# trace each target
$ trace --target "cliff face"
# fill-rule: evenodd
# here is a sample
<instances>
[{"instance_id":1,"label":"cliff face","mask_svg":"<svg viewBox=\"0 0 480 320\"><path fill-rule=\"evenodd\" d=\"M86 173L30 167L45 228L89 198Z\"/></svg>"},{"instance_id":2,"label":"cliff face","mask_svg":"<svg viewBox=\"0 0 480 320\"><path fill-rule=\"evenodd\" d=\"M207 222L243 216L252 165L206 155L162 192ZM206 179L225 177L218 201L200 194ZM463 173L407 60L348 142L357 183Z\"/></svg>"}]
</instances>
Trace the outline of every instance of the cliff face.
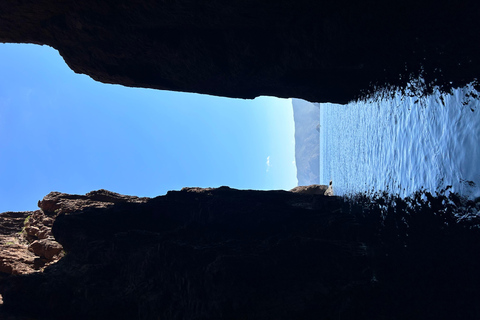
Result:
<instances>
[{"instance_id":1,"label":"cliff face","mask_svg":"<svg viewBox=\"0 0 480 320\"><path fill-rule=\"evenodd\" d=\"M227 1L215 0L202 2L191 0L169 1L142 0L138 1L110 0L59 1L55 0L4 0L0 5L0 41L46 44L58 49L67 63L75 72L88 74L95 80L132 86L202 93L241 98L252 98L259 95L303 98L310 101L345 103L373 86L389 84L404 86L412 73L416 77L421 71L428 84L444 86L459 86L471 81L480 74L479 20L480 2L471 0L461 0L452 5L450 1L364 1L342 0L253 1L237 0Z\"/></svg>"},{"instance_id":2,"label":"cliff face","mask_svg":"<svg viewBox=\"0 0 480 320\"><path fill-rule=\"evenodd\" d=\"M278 191L243 191L222 187L217 189L188 188L152 199L125 197L105 191L98 191L82 196L53 193L40 203L42 212L47 215L62 212L56 219L52 230L57 241L63 245L66 255L58 263L48 266L43 273L4 277L0 282L0 292L5 300L0 315L5 311L41 319L332 319L477 319L480 314L477 303L480 293L479 259L480 235L479 230L471 227L479 221L456 220L450 213L458 204L454 198L430 198L426 204L419 195L410 205L398 199L388 208L389 214L382 218L384 212L367 200L362 205L346 203L343 199L315 194Z\"/></svg>"},{"instance_id":3,"label":"cliff face","mask_svg":"<svg viewBox=\"0 0 480 320\"><path fill-rule=\"evenodd\" d=\"M306 186L320 183L320 134L318 130L320 125L320 113L318 105L299 99L292 99L295 129L295 160L297 171L298 186Z\"/></svg>"}]
</instances>

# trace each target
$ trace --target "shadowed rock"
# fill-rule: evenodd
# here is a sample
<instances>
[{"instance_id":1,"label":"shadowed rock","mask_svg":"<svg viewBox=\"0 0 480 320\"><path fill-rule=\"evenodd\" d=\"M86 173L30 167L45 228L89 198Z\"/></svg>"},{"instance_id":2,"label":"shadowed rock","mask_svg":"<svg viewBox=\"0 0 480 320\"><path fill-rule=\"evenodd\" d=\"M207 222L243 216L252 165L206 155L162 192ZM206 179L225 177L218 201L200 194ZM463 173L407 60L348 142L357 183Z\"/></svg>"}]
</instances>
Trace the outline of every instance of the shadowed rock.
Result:
<instances>
[{"instance_id":1,"label":"shadowed rock","mask_svg":"<svg viewBox=\"0 0 480 320\"><path fill-rule=\"evenodd\" d=\"M56 261L63 256L62 252L63 248L53 237L51 229L55 219L59 214L69 213L90 208L105 208L116 203L128 202L139 203L145 202L148 198L142 198L122 195L105 190L98 190L82 195L73 195L56 192L51 192L38 203L40 210L25 212L8 212L0 214L0 273L11 274L25 274L35 272Z\"/></svg>"},{"instance_id":2,"label":"shadowed rock","mask_svg":"<svg viewBox=\"0 0 480 320\"><path fill-rule=\"evenodd\" d=\"M101 0L66 1L46 0L3 0L0 5L0 42L10 42L46 44L58 49L68 65L76 72L86 74L99 81L130 86L193 92L240 98L253 98L260 95L303 98L310 101L346 103L376 86L394 85L404 87L411 76L417 77L421 73L429 86L438 85L446 90L453 86L461 86L477 78L480 73L480 33L480 1L458 0L454 5L449 1L407 1L299 0L275 1L215 0L207 1Z\"/></svg>"},{"instance_id":3,"label":"shadowed rock","mask_svg":"<svg viewBox=\"0 0 480 320\"><path fill-rule=\"evenodd\" d=\"M46 268L43 273L7 277L0 282L0 291L4 299L4 310L46 319L343 319L478 319L480 311L476 302L480 296L480 258L480 234L476 217L457 219L452 210L459 210L461 201L454 197L417 196L408 203L400 199L379 199L377 204L366 198L354 204L337 197L281 191L238 190L222 187L217 189L185 188L157 198L118 202L107 206L91 206L87 196L57 194L46 197L54 202L72 205L72 201L83 201L85 207L79 206L77 211L60 214L54 222L53 233L68 253L60 261ZM110 199L108 192L100 191Z\"/></svg>"}]
</instances>

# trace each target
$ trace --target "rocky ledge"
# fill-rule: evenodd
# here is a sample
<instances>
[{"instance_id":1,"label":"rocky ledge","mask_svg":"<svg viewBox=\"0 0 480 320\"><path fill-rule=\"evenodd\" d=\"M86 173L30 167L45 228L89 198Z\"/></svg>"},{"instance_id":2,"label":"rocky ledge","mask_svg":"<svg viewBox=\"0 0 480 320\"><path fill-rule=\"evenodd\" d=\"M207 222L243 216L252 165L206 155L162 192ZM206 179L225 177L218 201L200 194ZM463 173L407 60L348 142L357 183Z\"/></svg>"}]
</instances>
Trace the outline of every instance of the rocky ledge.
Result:
<instances>
[{"instance_id":1,"label":"rocky ledge","mask_svg":"<svg viewBox=\"0 0 480 320\"><path fill-rule=\"evenodd\" d=\"M480 297L480 233L478 227L478 203L469 202L470 210L460 217L458 213L462 207L455 195L436 197L426 194L416 196L407 202L400 199L380 200L359 199L354 203L339 197L330 197L312 192L263 191L241 190L222 187L215 189L187 188L151 199L123 196L103 190L92 192L84 196L52 193L39 202L40 208L36 215L45 215L44 220L56 216L51 232L66 253L62 258L37 272L25 274L21 271L1 276L0 291L4 299L0 315L26 316L30 319L320 319L479 319L480 311L477 301ZM26 213L9 213L15 232L22 226ZM38 227L37 238L43 229Z\"/></svg>"},{"instance_id":2,"label":"rocky ledge","mask_svg":"<svg viewBox=\"0 0 480 320\"><path fill-rule=\"evenodd\" d=\"M42 271L48 266L55 263L65 255L62 245L55 240L51 230L55 219L58 215L77 211L89 208L104 208L119 202L142 202L146 199L130 196L121 195L104 190L90 192L85 195L72 195L55 192L50 193L38 202L39 210L22 212L7 212L0 214L0 279L4 279L12 275L28 274ZM7 319L21 319L16 316L10 315ZM0 294L0 305L3 305L3 298ZM5 317L6 313L0 313Z\"/></svg>"},{"instance_id":3,"label":"rocky ledge","mask_svg":"<svg viewBox=\"0 0 480 320\"><path fill-rule=\"evenodd\" d=\"M90 208L103 208L119 202L141 202L146 200L142 198L121 195L104 190L90 192L85 195L72 195L55 192L50 193L37 203L41 210L21 212L8 212L0 214L0 251L2 255L0 259L0 274L26 274L43 270L43 268L59 260L63 255L63 248L54 238L51 231L55 218L60 214L68 213Z\"/></svg>"}]
</instances>

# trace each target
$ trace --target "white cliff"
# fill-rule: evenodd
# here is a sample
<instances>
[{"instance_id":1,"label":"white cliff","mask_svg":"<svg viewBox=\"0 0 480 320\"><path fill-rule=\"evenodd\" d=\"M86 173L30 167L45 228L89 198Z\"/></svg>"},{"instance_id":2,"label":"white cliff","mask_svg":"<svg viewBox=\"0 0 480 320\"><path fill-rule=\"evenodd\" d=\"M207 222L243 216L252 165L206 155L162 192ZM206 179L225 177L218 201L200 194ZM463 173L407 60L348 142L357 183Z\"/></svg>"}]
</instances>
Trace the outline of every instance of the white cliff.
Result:
<instances>
[{"instance_id":1,"label":"white cliff","mask_svg":"<svg viewBox=\"0 0 480 320\"><path fill-rule=\"evenodd\" d=\"M320 146L320 139L319 135L320 121L319 105L300 99L292 99L295 127L295 158L297 170L297 175L298 185L302 186L320 183L320 152L319 154Z\"/></svg>"}]
</instances>

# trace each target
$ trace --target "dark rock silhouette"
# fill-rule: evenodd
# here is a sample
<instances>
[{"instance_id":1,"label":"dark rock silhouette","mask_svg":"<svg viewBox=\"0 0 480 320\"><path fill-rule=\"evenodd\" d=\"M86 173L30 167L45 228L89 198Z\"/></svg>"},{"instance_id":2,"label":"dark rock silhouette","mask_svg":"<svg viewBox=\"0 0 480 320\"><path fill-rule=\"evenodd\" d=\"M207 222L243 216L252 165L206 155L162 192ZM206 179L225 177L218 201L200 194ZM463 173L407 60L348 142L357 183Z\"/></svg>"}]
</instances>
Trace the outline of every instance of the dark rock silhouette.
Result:
<instances>
[{"instance_id":1,"label":"dark rock silhouette","mask_svg":"<svg viewBox=\"0 0 480 320\"><path fill-rule=\"evenodd\" d=\"M2 248L0 289L3 299L0 317L19 319L22 313L29 319L403 319L480 319L480 235L476 216L454 214L463 210L461 199L453 195L448 197L416 196L408 202L398 199L360 199L356 205L337 197L281 191L241 191L224 187L216 189L189 188L152 199L129 198L102 190L83 196L54 193L42 201L34 219L40 224L27 226L32 246L16 243L10 232L23 228L25 213L2 214ZM345 103L380 86L404 86L413 77L423 76L427 91L436 85L445 90L471 82L480 75L480 2L471 0L449 1L347 1L343 0L253 1L200 1L106 0L101 1L3 0L0 5L0 42L47 44L57 49L74 72L89 74L95 80L132 86L203 93L244 98L266 95L303 98L310 101ZM40 272L59 247L50 243L52 234L67 254ZM14 246L27 256L3 255Z\"/></svg>"},{"instance_id":2,"label":"dark rock silhouette","mask_svg":"<svg viewBox=\"0 0 480 320\"><path fill-rule=\"evenodd\" d=\"M338 197L281 191L244 191L223 187L215 189L186 188L152 199L123 197L121 201L105 201L108 205L92 205L94 197L122 198L102 190L83 196L50 193L48 202L57 212L73 206L76 211L67 210L56 218L53 227L55 238L66 249L66 255L57 263L47 267L44 272L5 277L0 282L0 291L5 301L0 311L43 319L351 319L478 319L480 312L477 301L480 296L480 234L476 215L457 219L453 213L460 210L461 200L454 196L433 197L429 194L419 195L409 200L380 198L375 205L370 198L359 198L355 204ZM470 202L471 208L476 209L477 204Z\"/></svg>"},{"instance_id":3,"label":"dark rock silhouette","mask_svg":"<svg viewBox=\"0 0 480 320\"><path fill-rule=\"evenodd\" d=\"M302 98L309 101L346 103L376 86L394 85L404 87L411 76L416 77L421 73L429 86L438 85L447 90L452 86L461 86L478 78L480 69L480 33L480 2L471 0L449 1L389 1L315 0L277 1L214 0L208 1L178 0L169 2L149 0L130 1L114 0L55 1L51 0L3 0L0 5L0 41L7 42L46 44L59 50L66 62L75 72L89 74L94 80L131 86L202 93L241 98L251 98L261 95Z\"/></svg>"},{"instance_id":4,"label":"dark rock silhouette","mask_svg":"<svg viewBox=\"0 0 480 320\"><path fill-rule=\"evenodd\" d=\"M54 220L60 214L65 214L89 208L104 208L122 202L143 203L148 199L131 196L126 196L103 190L97 190L84 195L74 195L52 192L38 202L39 210L27 212L8 212L0 214L0 279L13 275L35 273L43 271L46 267L55 263L64 256L63 247L54 239L51 231ZM19 319L18 314L6 316L5 312L0 312L0 319ZM0 304L4 303L0 294Z\"/></svg>"}]
</instances>

